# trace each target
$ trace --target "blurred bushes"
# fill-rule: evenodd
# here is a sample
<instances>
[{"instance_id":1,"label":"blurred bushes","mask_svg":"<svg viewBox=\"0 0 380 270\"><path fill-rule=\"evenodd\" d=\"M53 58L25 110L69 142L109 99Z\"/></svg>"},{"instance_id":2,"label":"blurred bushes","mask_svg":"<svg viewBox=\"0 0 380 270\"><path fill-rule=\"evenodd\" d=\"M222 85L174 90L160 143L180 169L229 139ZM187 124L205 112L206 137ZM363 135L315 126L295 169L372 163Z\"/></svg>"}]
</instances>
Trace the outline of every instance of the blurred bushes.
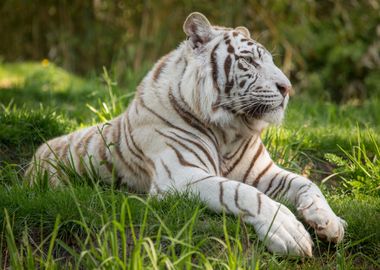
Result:
<instances>
[{"instance_id":1,"label":"blurred bushes","mask_svg":"<svg viewBox=\"0 0 380 270\"><path fill-rule=\"evenodd\" d=\"M126 83L131 69L144 69L161 56L174 48L185 37L182 31L182 22L191 11L199 11L207 15L212 23L229 26L246 25L253 33L253 37L263 44L276 55L275 60L291 78L297 90L306 91L309 95L339 102L351 100L360 100L380 94L380 3L376 0L298 1L272 0L176 1L172 0L150 1L122 1L100 0L87 1L19 0L3 0L0 4L0 57L7 61L28 60L39 60L46 58L69 70L83 74L94 71L100 71L103 65L111 69L119 82Z\"/></svg>"}]
</instances>

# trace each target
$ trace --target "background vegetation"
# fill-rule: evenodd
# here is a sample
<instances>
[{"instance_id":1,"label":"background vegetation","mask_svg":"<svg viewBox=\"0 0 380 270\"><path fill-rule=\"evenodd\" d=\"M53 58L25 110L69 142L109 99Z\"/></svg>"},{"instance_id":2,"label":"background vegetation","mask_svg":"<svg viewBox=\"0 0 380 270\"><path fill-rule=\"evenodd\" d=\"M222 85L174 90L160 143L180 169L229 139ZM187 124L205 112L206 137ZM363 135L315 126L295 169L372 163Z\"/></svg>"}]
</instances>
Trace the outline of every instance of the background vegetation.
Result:
<instances>
[{"instance_id":1,"label":"background vegetation","mask_svg":"<svg viewBox=\"0 0 380 270\"><path fill-rule=\"evenodd\" d=\"M0 3L0 163L0 267L18 269L46 268L105 269L129 268L170 269L253 269L320 269L380 269L380 125L380 3L374 0L320 1L258 1L176 1L172 0L152 1L38 1L5 0ZM207 211L197 197L187 194L174 194L163 201L135 196L125 189L119 190L93 182L87 182L73 174L73 185L57 190L48 189L43 175L39 184L31 189L21 176L36 147L47 139L114 117L126 109L138 83L153 63L183 40L182 23L187 14L195 10L204 12L214 24L234 26L244 25L252 30L253 36L273 52L277 63L291 79L295 87L283 127L269 129L264 135L264 140L275 160L281 165L316 181L324 191L334 210L349 223L346 239L340 246L333 246L320 242L309 227L316 244L313 259L283 258L268 253L257 241L253 228L240 223L240 219Z\"/></svg>"},{"instance_id":2,"label":"background vegetation","mask_svg":"<svg viewBox=\"0 0 380 270\"><path fill-rule=\"evenodd\" d=\"M0 47L1 56L7 61L36 60L47 58L67 70L82 74L101 70L103 65L113 70L119 83L128 84L128 70L138 70L145 67L176 46L184 37L182 26L185 17L194 10L203 12L215 24L232 26L245 25L253 32L253 36L261 42L277 56L277 61L297 86L297 90L338 102L354 99L362 99L380 94L380 15L380 3L375 0L337 0L319 1L315 0L301 1L271 0L218 0L214 1L164 0L159 1L139 0L119 1L96 0L91 1L5 0L0 3L0 34L3 38Z\"/></svg>"}]
</instances>

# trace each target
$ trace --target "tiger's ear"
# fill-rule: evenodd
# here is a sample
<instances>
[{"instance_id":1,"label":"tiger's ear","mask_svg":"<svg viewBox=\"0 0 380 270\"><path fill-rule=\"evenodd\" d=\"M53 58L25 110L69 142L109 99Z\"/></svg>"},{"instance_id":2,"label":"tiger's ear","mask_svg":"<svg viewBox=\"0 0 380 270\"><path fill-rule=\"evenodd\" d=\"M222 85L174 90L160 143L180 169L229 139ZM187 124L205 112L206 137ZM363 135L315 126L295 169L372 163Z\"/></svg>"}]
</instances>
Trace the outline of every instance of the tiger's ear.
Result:
<instances>
[{"instance_id":1,"label":"tiger's ear","mask_svg":"<svg viewBox=\"0 0 380 270\"><path fill-rule=\"evenodd\" d=\"M187 18L184 23L183 28L184 31L193 45L193 48L196 48L206 43L211 40L212 28L211 24L210 23L206 17L202 14L198 12L192 12Z\"/></svg>"},{"instance_id":2,"label":"tiger's ear","mask_svg":"<svg viewBox=\"0 0 380 270\"><path fill-rule=\"evenodd\" d=\"M249 30L245 27L243 26L239 26L234 29L238 31L241 33L246 36L246 37L251 38Z\"/></svg>"}]
</instances>

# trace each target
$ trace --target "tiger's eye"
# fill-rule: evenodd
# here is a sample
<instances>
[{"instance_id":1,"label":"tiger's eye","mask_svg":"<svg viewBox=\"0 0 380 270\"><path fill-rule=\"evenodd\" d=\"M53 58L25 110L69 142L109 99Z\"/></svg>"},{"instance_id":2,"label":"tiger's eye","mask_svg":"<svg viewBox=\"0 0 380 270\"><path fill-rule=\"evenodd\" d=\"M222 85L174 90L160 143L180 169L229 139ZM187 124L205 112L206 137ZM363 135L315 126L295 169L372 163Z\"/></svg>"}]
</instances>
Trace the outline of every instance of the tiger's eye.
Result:
<instances>
[{"instance_id":1,"label":"tiger's eye","mask_svg":"<svg viewBox=\"0 0 380 270\"><path fill-rule=\"evenodd\" d=\"M253 57L246 56L248 57L244 57L244 60L248 63L255 66L256 68L258 65L258 64L253 58Z\"/></svg>"},{"instance_id":2,"label":"tiger's eye","mask_svg":"<svg viewBox=\"0 0 380 270\"><path fill-rule=\"evenodd\" d=\"M244 60L249 63L252 64L254 60L253 59L252 57L244 57Z\"/></svg>"}]
</instances>

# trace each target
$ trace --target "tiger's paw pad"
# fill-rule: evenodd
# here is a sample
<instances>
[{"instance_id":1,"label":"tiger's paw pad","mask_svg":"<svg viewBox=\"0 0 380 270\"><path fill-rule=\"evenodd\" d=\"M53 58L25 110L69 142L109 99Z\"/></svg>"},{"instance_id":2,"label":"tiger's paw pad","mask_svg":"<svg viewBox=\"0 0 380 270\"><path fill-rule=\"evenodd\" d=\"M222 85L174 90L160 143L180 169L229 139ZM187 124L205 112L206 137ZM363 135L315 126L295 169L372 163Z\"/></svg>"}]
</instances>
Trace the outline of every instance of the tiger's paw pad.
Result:
<instances>
[{"instance_id":1,"label":"tiger's paw pad","mask_svg":"<svg viewBox=\"0 0 380 270\"><path fill-rule=\"evenodd\" d=\"M334 215L334 217L329 217L324 219L324 221L317 223L314 221L310 220L306 220L306 221L310 226L314 228L319 238L320 238L329 242L335 243L339 243L343 240L344 236L345 228L347 224L344 220ZM320 220L323 218L317 218Z\"/></svg>"},{"instance_id":2,"label":"tiger's paw pad","mask_svg":"<svg viewBox=\"0 0 380 270\"><path fill-rule=\"evenodd\" d=\"M303 207L298 208L298 209L306 222L308 224L313 228L314 228L319 238L334 243L339 243L343 240L344 236L345 228L347 224L344 220L334 214L330 207L321 207L321 205L316 204L312 203L310 207Z\"/></svg>"}]
</instances>

